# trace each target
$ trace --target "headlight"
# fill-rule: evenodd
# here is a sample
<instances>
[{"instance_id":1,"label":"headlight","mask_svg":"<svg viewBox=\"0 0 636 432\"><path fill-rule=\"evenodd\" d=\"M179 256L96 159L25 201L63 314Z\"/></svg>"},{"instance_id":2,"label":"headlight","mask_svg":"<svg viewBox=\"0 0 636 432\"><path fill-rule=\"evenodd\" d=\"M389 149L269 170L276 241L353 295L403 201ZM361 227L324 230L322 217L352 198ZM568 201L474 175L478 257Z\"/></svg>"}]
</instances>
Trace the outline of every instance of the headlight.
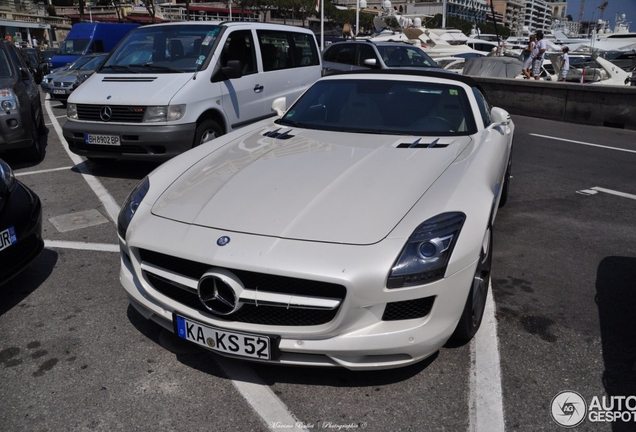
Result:
<instances>
[{"instance_id":1,"label":"headlight","mask_svg":"<svg viewBox=\"0 0 636 432\"><path fill-rule=\"evenodd\" d=\"M387 288L397 288L428 283L441 279L444 275L459 233L465 220L465 214L456 212L441 214L430 219L419 226L411 236L392 269L387 282Z\"/></svg>"},{"instance_id":2,"label":"headlight","mask_svg":"<svg viewBox=\"0 0 636 432\"><path fill-rule=\"evenodd\" d=\"M180 119L185 115L186 106L184 103L179 105L157 106L151 106L147 107L144 115L143 122L157 122L176 121Z\"/></svg>"},{"instance_id":3,"label":"headlight","mask_svg":"<svg viewBox=\"0 0 636 432\"><path fill-rule=\"evenodd\" d=\"M127 198L118 216L118 232L121 238L125 240L128 227L136 211L146 195L149 189L150 185L148 177L145 177L133 190Z\"/></svg>"},{"instance_id":4,"label":"headlight","mask_svg":"<svg viewBox=\"0 0 636 432\"><path fill-rule=\"evenodd\" d=\"M67 103L67 117L70 119L78 119L77 106L76 104L72 103Z\"/></svg>"},{"instance_id":5,"label":"headlight","mask_svg":"<svg viewBox=\"0 0 636 432\"><path fill-rule=\"evenodd\" d=\"M13 109L17 109L19 107L19 103L17 98L13 90L8 88L3 88L5 89L0 89L0 106L3 110L8 111Z\"/></svg>"},{"instance_id":6,"label":"headlight","mask_svg":"<svg viewBox=\"0 0 636 432\"><path fill-rule=\"evenodd\" d=\"M7 163L0 159L0 180L4 185L9 192L11 192L16 188L17 181L12 170Z\"/></svg>"}]
</instances>

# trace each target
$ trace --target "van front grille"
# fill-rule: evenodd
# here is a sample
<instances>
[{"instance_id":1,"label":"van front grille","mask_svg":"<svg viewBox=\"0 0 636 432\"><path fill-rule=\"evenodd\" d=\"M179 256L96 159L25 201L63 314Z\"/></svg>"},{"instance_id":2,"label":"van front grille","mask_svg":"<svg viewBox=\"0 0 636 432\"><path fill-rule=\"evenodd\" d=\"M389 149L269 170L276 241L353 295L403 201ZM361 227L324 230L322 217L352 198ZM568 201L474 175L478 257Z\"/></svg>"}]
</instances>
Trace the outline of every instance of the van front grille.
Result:
<instances>
[{"instance_id":1,"label":"van front grille","mask_svg":"<svg viewBox=\"0 0 636 432\"><path fill-rule=\"evenodd\" d=\"M145 106L127 106L105 105L77 104L77 112L79 120L89 121L108 122L141 123L143 119L146 108ZM109 112L105 116L105 111Z\"/></svg>"}]
</instances>

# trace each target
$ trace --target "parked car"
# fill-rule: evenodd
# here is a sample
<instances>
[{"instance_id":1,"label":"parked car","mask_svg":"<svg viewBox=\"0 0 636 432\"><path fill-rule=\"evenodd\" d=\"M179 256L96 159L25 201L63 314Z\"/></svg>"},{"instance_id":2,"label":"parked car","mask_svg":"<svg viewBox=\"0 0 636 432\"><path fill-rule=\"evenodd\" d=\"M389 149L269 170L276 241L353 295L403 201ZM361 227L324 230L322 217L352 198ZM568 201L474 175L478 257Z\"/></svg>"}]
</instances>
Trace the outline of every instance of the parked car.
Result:
<instances>
[{"instance_id":1,"label":"parked car","mask_svg":"<svg viewBox=\"0 0 636 432\"><path fill-rule=\"evenodd\" d=\"M53 70L48 74L44 77L40 85L43 91L50 94L51 88L50 84L53 80L59 76L60 76L68 71L75 70L77 69L90 60L91 57L87 56L82 56L73 62L65 66L60 67Z\"/></svg>"},{"instance_id":2,"label":"parked car","mask_svg":"<svg viewBox=\"0 0 636 432\"><path fill-rule=\"evenodd\" d=\"M285 112L285 98L277 99L271 107L280 115L202 145L167 162L141 181L127 199L118 218L121 263L120 280L132 305L146 317L175 332L181 338L226 356L290 365L341 366L352 369L394 368L415 363L435 353L450 338L470 340L479 328L486 302L491 270L493 225L499 207L505 204L509 189L514 124L505 110L492 107L473 79L440 71L384 70L329 75L316 82Z\"/></svg>"},{"instance_id":3,"label":"parked car","mask_svg":"<svg viewBox=\"0 0 636 432\"><path fill-rule=\"evenodd\" d=\"M20 50L6 40L1 40L0 45L0 153L8 150L22 149L28 158L37 162L41 161L44 156L44 146L41 136L46 134L47 130L44 124L44 117L38 88L23 58Z\"/></svg>"},{"instance_id":4,"label":"parked car","mask_svg":"<svg viewBox=\"0 0 636 432\"><path fill-rule=\"evenodd\" d=\"M51 79L49 83L51 98L61 102L63 106L66 106L69 95L82 83L90 76L94 73L97 68L102 64L108 53L101 53L84 56L87 60L78 67L64 72Z\"/></svg>"},{"instance_id":5,"label":"parked car","mask_svg":"<svg viewBox=\"0 0 636 432\"><path fill-rule=\"evenodd\" d=\"M6 282L26 268L40 254L44 246L41 223L42 214L40 201L37 195L27 187L16 179L9 165L0 158L0 264L0 286Z\"/></svg>"},{"instance_id":6,"label":"parked car","mask_svg":"<svg viewBox=\"0 0 636 432\"><path fill-rule=\"evenodd\" d=\"M72 93L68 101L67 120L63 127L63 134L72 152L94 160L107 159L121 159L163 161L233 130L274 115L270 108L273 100L282 95L294 100L321 76L321 66L319 50L314 33L305 28L267 23L237 21L217 23L189 21L140 26L126 36L92 77Z\"/></svg>"},{"instance_id":7,"label":"parked car","mask_svg":"<svg viewBox=\"0 0 636 432\"><path fill-rule=\"evenodd\" d=\"M366 39L350 40L333 43L324 50L323 57L323 74L329 74L334 72L371 69L385 69L411 67L416 68L440 68L437 63L419 47L402 42L376 42Z\"/></svg>"},{"instance_id":8,"label":"parked car","mask_svg":"<svg viewBox=\"0 0 636 432\"><path fill-rule=\"evenodd\" d=\"M40 84L44 76L50 72L49 66L40 49L36 48L23 48L23 51L27 54L34 71L33 73L36 84Z\"/></svg>"}]
</instances>

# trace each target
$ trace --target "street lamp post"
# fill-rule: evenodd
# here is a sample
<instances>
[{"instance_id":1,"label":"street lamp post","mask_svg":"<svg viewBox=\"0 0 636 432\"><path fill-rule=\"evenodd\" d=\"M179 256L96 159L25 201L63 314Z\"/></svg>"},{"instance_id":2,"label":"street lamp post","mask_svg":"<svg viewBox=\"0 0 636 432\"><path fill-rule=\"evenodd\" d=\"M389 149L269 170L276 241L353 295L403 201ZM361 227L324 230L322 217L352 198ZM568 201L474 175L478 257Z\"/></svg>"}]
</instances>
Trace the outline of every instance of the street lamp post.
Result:
<instances>
[{"instance_id":1,"label":"street lamp post","mask_svg":"<svg viewBox=\"0 0 636 432\"><path fill-rule=\"evenodd\" d=\"M359 16L360 10L366 8L367 4L366 0L357 0L356 9L356 19L355 32L354 37L358 35L359 31Z\"/></svg>"}]
</instances>

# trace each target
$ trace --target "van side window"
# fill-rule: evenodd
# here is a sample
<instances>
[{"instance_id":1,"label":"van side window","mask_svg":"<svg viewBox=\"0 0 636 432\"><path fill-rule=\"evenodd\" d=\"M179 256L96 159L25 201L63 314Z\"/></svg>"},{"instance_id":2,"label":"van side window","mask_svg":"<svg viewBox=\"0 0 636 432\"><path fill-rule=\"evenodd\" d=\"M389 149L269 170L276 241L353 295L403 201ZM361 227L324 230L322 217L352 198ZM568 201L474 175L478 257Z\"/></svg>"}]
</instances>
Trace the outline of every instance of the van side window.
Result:
<instances>
[{"instance_id":1,"label":"van side window","mask_svg":"<svg viewBox=\"0 0 636 432\"><path fill-rule=\"evenodd\" d=\"M98 53L105 52L104 49L104 45L102 40L98 39L96 39L91 46L89 53Z\"/></svg>"},{"instance_id":2,"label":"van side window","mask_svg":"<svg viewBox=\"0 0 636 432\"><path fill-rule=\"evenodd\" d=\"M257 72L256 63L255 50L251 31L247 30L232 32L227 39L221 55L221 62L223 67L227 66L227 61L236 60L240 61L243 68L243 75L253 74Z\"/></svg>"},{"instance_id":3,"label":"van side window","mask_svg":"<svg viewBox=\"0 0 636 432\"><path fill-rule=\"evenodd\" d=\"M257 30L263 68L265 72L276 70L307 66L320 65L319 57L313 35L285 31Z\"/></svg>"}]
</instances>

